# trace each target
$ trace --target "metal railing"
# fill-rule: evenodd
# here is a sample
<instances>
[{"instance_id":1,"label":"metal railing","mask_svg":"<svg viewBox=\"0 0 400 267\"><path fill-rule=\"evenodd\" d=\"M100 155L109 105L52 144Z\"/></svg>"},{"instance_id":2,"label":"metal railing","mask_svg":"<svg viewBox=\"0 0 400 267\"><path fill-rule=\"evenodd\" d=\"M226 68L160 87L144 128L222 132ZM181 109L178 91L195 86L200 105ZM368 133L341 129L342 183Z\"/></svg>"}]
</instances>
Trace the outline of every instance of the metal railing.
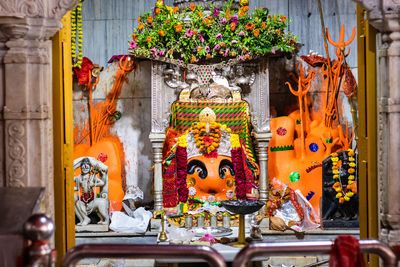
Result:
<instances>
[{"instance_id":1,"label":"metal railing","mask_svg":"<svg viewBox=\"0 0 400 267\"><path fill-rule=\"evenodd\" d=\"M253 258L259 256L290 256L297 255L301 256L308 255L329 255L334 241L307 241L305 242L291 242L269 243L257 243L251 244L240 251L236 256L233 263L233 267L245 267L247 262L248 262ZM383 261L385 267L397 267L397 261L396 256L389 246L377 240L360 240L359 243L361 252L375 254L379 255Z\"/></svg>"},{"instance_id":2,"label":"metal railing","mask_svg":"<svg viewBox=\"0 0 400 267\"><path fill-rule=\"evenodd\" d=\"M226 267L224 259L216 250L208 246L176 245L148 245L126 244L83 244L75 247L68 251L66 255L63 258L61 265L63 267L74 267L81 259L88 258L117 258L154 259L202 259L209 263L210 267Z\"/></svg>"}]
</instances>

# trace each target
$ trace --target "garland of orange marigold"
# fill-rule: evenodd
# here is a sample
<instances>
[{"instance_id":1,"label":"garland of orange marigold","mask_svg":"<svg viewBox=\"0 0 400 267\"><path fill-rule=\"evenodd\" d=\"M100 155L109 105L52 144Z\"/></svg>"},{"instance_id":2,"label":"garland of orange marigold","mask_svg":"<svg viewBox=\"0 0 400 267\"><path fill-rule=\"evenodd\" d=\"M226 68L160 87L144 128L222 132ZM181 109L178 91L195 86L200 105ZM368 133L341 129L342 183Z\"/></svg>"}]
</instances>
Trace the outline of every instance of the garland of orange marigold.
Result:
<instances>
[{"instance_id":1,"label":"garland of orange marigold","mask_svg":"<svg viewBox=\"0 0 400 267\"><path fill-rule=\"evenodd\" d=\"M195 139L196 145L200 152L206 156L208 155L211 156L216 152L218 148L220 143L221 133L221 128L220 124L214 122L208 123L208 130L207 127L207 123L203 122L199 122L199 123L193 126L193 132Z\"/></svg>"}]
</instances>

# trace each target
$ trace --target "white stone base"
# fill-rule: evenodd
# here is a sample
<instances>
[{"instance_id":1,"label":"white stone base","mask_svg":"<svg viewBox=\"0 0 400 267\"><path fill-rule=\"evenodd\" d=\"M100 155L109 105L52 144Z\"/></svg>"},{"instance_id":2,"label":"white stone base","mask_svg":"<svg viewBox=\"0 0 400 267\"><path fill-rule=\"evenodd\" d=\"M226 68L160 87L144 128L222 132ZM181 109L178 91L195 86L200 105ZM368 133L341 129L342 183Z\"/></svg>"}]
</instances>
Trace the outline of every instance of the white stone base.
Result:
<instances>
[{"instance_id":1,"label":"white stone base","mask_svg":"<svg viewBox=\"0 0 400 267\"><path fill-rule=\"evenodd\" d=\"M151 229L151 231L161 231L161 219L156 219L152 218L150 221Z\"/></svg>"},{"instance_id":2,"label":"white stone base","mask_svg":"<svg viewBox=\"0 0 400 267\"><path fill-rule=\"evenodd\" d=\"M109 226L107 225L94 224L90 224L85 226L80 226L76 225L75 227L75 231L78 232L108 232L109 230Z\"/></svg>"}]
</instances>

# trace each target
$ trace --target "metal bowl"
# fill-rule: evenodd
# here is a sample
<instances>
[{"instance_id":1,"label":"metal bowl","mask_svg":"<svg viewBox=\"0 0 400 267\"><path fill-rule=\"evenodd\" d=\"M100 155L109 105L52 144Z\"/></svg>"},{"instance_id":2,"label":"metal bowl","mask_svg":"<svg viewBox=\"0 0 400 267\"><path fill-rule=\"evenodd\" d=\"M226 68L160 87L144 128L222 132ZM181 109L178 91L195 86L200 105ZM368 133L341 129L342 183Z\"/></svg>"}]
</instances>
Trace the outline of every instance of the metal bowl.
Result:
<instances>
[{"instance_id":1,"label":"metal bowl","mask_svg":"<svg viewBox=\"0 0 400 267\"><path fill-rule=\"evenodd\" d=\"M197 237L201 237L205 235L205 234L209 234L215 237L218 237L230 235L232 233L232 229L221 227L203 227L199 228L195 227L197 228L192 228L192 229Z\"/></svg>"},{"instance_id":2,"label":"metal bowl","mask_svg":"<svg viewBox=\"0 0 400 267\"><path fill-rule=\"evenodd\" d=\"M221 202L222 206L229 211L236 214L243 214L241 215L249 214L253 213L259 210L264 204L263 202L256 200L257 201L245 200L227 200Z\"/></svg>"}]
</instances>

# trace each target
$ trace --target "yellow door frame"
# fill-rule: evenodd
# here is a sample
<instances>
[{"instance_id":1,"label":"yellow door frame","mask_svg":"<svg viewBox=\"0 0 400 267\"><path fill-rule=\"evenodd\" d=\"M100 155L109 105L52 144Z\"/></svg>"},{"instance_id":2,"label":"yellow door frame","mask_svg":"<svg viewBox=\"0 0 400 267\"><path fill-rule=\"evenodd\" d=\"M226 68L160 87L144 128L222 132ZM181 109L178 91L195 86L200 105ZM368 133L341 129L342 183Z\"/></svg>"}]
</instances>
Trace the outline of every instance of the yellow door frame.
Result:
<instances>
[{"instance_id":1,"label":"yellow door frame","mask_svg":"<svg viewBox=\"0 0 400 267\"><path fill-rule=\"evenodd\" d=\"M54 175L55 221L56 226L55 237L55 244L57 252L57 267L60 263L61 259L67 250L75 246L75 215L74 208L73 153L73 123L72 100L73 85L71 47L71 27L70 14L69 12L62 18L63 28L52 38L53 78L53 118L54 164Z\"/></svg>"},{"instance_id":2,"label":"yellow door frame","mask_svg":"<svg viewBox=\"0 0 400 267\"><path fill-rule=\"evenodd\" d=\"M365 18L365 12L358 3L357 9L358 45L358 126L358 130L359 166L359 201L360 238L364 239L369 238L378 238L378 204L377 161L377 97L376 74L376 36L377 32L368 22ZM379 260L377 256L369 256L368 259L369 266L379 266Z\"/></svg>"}]
</instances>

